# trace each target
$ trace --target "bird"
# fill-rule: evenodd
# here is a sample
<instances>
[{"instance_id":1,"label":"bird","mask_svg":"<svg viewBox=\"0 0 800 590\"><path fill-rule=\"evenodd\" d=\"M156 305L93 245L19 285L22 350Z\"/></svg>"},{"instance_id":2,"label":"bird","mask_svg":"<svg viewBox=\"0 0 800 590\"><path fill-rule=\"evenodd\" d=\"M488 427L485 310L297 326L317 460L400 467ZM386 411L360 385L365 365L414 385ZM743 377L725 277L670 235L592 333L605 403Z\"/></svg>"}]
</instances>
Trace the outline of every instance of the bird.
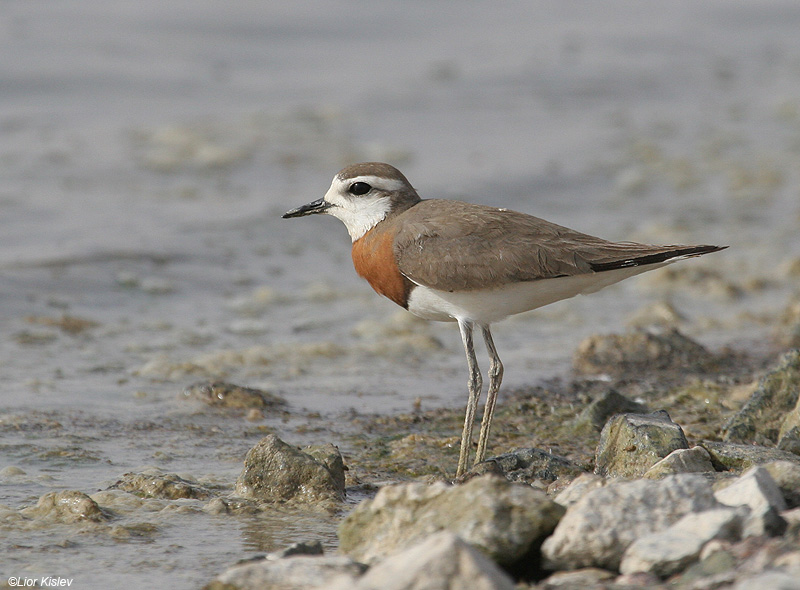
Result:
<instances>
[{"instance_id":1,"label":"bird","mask_svg":"<svg viewBox=\"0 0 800 590\"><path fill-rule=\"evenodd\" d=\"M422 199L405 176L395 166L377 161L352 164L337 172L325 196L282 214L285 219L317 214L331 215L344 223L352 242L352 259L355 270L377 292L424 320L457 322L467 359L469 373L467 405L455 478L466 474L472 442L472 431L483 382L473 345L473 332L479 328L486 345L489 361L487 392L474 463L484 462L495 408L504 370L491 334L490 325L505 318L581 294L591 293L635 275L678 261L722 250L728 246L704 245L654 245L631 242L614 242L588 235L525 213L502 208L446 199Z\"/></svg>"}]
</instances>

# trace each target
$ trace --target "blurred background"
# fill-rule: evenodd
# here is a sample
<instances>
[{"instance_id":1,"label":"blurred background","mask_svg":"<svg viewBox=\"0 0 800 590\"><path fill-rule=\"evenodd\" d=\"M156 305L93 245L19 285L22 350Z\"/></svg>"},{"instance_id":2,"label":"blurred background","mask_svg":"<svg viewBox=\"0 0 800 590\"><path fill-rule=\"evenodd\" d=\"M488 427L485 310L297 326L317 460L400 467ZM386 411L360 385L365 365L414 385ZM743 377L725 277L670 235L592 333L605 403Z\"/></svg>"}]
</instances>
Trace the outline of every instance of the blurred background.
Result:
<instances>
[{"instance_id":1,"label":"blurred background","mask_svg":"<svg viewBox=\"0 0 800 590\"><path fill-rule=\"evenodd\" d=\"M398 166L424 197L453 198L512 208L606 238L661 243L714 243L731 245L725 252L643 276L591 297L564 302L499 324L494 337L506 366L505 387L514 388L569 374L572 351L587 334L667 322L709 347L768 352L780 337L800 279L800 5L790 0L686 2L460 2L405 0L279 2L8 0L0 4L0 387L0 420L8 465L18 465L28 476L3 480L0 502L18 507L50 489L97 489L137 466L157 464L230 483L239 471L242 454L259 436L222 425L239 438L202 440L188 427L207 419L178 399L182 388L198 379L223 378L264 388L288 399L293 419L265 423L293 443L324 442L307 429L308 411L334 421L343 411L385 412L465 404L466 369L456 326L419 323L375 293L352 271L347 232L334 218L279 219L282 212L322 196L339 168L356 161L381 160ZM172 559L188 588L240 554L242 540L235 535L228 546L191 547L191 555L164 556L161 536L150 546L156 574ZM107 561L141 582L134 559L99 545L85 557ZM74 555L57 551L46 559L81 565ZM28 558L10 551L4 559L16 568Z\"/></svg>"}]
</instances>

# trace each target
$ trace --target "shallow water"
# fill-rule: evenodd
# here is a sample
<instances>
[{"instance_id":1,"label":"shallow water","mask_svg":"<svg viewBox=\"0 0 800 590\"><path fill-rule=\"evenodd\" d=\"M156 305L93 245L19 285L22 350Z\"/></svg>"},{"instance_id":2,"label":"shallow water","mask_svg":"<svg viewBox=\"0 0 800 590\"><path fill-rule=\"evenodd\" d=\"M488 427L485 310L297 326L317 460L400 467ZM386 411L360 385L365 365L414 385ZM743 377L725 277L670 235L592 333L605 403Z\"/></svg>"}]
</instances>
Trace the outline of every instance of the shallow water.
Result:
<instances>
[{"instance_id":1,"label":"shallow water","mask_svg":"<svg viewBox=\"0 0 800 590\"><path fill-rule=\"evenodd\" d=\"M374 295L350 267L347 233L335 219L280 220L281 212L322 196L336 170L352 161L372 159L396 162L425 197L459 198L522 210L603 237L657 242L726 243L731 249L688 264L675 277L662 270L592 296L565 302L499 324L494 330L510 388L569 372L571 351L589 333L621 330L637 309L667 300L687 317L681 329L709 347L764 348L799 281L800 10L794 2L641 4L636 2L467 4L374 2L259 3L29 1L5 2L0 45L0 438L3 460L0 475L0 503L18 510L50 490L102 491L124 474L150 465L230 490L246 450L269 430L295 444L342 441L341 412L406 412L419 397L423 408L464 405L466 372L456 327L408 322L393 304ZM80 589L127 582L196 589L236 559L315 537L334 547L336 518L231 517L190 511L121 509L120 526L156 524L155 531L120 539L63 525L27 530L1 524L0 574L72 576ZM290 415L251 422L178 399L185 385L212 376L263 388L287 398Z\"/></svg>"}]
</instances>

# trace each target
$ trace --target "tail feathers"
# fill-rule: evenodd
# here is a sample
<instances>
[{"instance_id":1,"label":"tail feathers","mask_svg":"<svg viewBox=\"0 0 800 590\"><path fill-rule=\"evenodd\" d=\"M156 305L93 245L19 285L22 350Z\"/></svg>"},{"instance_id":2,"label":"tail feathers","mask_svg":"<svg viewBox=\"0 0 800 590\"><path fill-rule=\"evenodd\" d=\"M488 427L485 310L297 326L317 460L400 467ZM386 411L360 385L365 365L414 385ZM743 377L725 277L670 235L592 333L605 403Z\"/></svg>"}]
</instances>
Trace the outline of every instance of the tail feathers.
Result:
<instances>
[{"instance_id":1,"label":"tail feathers","mask_svg":"<svg viewBox=\"0 0 800 590\"><path fill-rule=\"evenodd\" d=\"M590 264L592 271L599 272L630 267L642 266L661 263L669 261L673 259L694 257L722 250L729 246L703 245L698 246L677 246L673 249L670 249L655 253L639 256L606 262L596 262Z\"/></svg>"}]
</instances>

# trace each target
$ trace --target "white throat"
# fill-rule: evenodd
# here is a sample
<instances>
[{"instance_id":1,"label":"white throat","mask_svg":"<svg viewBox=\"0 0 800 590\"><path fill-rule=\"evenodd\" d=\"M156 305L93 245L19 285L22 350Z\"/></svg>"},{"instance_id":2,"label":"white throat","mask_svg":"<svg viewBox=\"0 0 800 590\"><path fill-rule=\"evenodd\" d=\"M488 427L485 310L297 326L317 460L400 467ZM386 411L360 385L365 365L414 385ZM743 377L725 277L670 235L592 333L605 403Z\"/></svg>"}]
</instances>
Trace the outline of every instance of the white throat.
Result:
<instances>
[{"instance_id":1,"label":"white throat","mask_svg":"<svg viewBox=\"0 0 800 590\"><path fill-rule=\"evenodd\" d=\"M323 199L335 206L328 208L327 213L339 219L344 223L353 243L359 239L387 216L391 208L391 203L389 197L382 195L372 197L366 196L353 197L344 194L344 184L338 178L334 178L330 188Z\"/></svg>"}]
</instances>

